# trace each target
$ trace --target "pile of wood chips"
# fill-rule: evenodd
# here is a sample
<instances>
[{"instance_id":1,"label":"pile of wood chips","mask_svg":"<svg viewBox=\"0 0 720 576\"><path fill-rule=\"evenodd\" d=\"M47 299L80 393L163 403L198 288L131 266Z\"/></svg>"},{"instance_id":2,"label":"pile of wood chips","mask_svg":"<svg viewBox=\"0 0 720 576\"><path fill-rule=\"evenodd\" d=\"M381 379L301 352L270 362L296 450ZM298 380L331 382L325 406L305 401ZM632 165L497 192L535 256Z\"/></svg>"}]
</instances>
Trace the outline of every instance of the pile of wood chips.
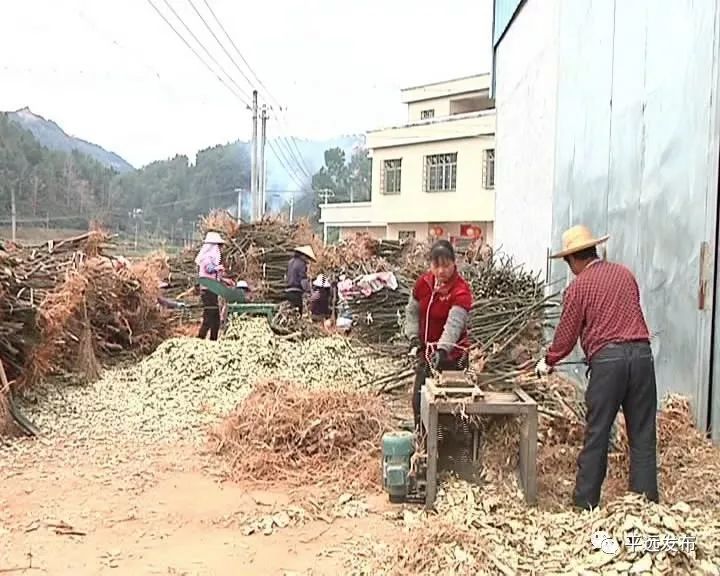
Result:
<instances>
[{"instance_id":1,"label":"pile of wood chips","mask_svg":"<svg viewBox=\"0 0 720 576\"><path fill-rule=\"evenodd\" d=\"M661 574L720 574L720 489L717 480L720 469L720 450L695 429L687 399L676 396L667 397L658 418L658 432L661 505L650 503L637 495L627 493L628 479L627 444L623 433L619 433L618 449L610 454L609 475L604 484L602 507L590 513L571 510L577 455L582 442L582 424L570 419L543 418L538 458L539 506L528 509L514 475L507 472L517 467L517 419L491 419L483 432L483 466L480 485L446 477L438 497L437 514L406 510L398 521L408 534L392 547L369 542L357 548L349 566L350 574L574 574L578 575ZM609 554L593 547L592 535L603 531L618 544L617 553Z\"/></svg>"},{"instance_id":2,"label":"pile of wood chips","mask_svg":"<svg viewBox=\"0 0 720 576\"><path fill-rule=\"evenodd\" d=\"M158 307L159 281L168 273L164 257L155 255L139 263L127 266L104 254L104 250L111 247L110 238L101 231L92 231L77 237L36 246L13 246L0 253L0 357L15 390L34 385L50 373L60 370L80 374L91 380L100 376L100 360L128 352L149 353L170 333L172 322L168 314ZM0 396L7 392L0 390Z\"/></svg>"},{"instance_id":3,"label":"pile of wood chips","mask_svg":"<svg viewBox=\"0 0 720 576\"><path fill-rule=\"evenodd\" d=\"M231 474L234 479L267 482L283 480L305 485L328 479L351 486L377 489L380 483L379 472L379 453L383 433L389 429L390 415L386 404L375 395L337 390L308 390L288 384L271 382L258 385L214 433L217 443L217 452L225 457L231 465Z\"/></svg>"}]
</instances>

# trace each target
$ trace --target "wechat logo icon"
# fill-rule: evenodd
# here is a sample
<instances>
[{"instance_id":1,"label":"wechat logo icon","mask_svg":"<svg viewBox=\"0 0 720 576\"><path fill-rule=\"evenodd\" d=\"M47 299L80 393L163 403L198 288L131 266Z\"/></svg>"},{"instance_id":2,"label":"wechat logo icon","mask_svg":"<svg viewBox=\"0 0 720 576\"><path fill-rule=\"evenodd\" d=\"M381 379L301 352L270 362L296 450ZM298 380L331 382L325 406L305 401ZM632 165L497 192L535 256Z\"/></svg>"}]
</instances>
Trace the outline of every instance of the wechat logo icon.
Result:
<instances>
[{"instance_id":1,"label":"wechat logo icon","mask_svg":"<svg viewBox=\"0 0 720 576\"><path fill-rule=\"evenodd\" d=\"M615 555L619 550L619 542L606 531L600 530L591 535L591 542L594 548L600 550L606 554L611 555Z\"/></svg>"}]
</instances>

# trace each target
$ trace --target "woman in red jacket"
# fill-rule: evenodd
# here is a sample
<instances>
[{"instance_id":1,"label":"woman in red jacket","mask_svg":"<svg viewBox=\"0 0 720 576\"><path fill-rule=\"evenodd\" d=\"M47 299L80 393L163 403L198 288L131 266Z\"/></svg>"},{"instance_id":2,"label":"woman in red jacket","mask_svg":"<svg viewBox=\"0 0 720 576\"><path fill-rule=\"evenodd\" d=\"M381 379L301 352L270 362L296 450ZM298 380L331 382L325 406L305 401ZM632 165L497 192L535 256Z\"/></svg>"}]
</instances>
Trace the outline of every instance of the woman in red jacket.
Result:
<instances>
[{"instance_id":1,"label":"woman in red jacket","mask_svg":"<svg viewBox=\"0 0 720 576\"><path fill-rule=\"evenodd\" d=\"M468 316L472 307L472 293L470 287L457 271L455 253L452 244L445 240L439 240L432 246L430 256L431 265L429 270L416 281L406 309L405 320L405 333L410 342L410 347L418 349L419 355L413 392L413 409L416 429L420 421L420 393L431 367L437 371L463 369L467 367L467 352L469 345L469 338L467 330Z\"/></svg>"}]
</instances>

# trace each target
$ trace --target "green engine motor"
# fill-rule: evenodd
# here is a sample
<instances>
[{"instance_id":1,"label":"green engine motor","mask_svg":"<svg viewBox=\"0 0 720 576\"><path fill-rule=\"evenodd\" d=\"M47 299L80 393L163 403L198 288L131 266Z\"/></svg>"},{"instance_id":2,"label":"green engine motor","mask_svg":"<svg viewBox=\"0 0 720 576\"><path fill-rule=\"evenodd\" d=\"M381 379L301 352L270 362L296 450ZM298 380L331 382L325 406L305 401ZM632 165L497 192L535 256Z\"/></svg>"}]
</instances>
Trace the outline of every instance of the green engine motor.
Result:
<instances>
[{"instance_id":1,"label":"green engine motor","mask_svg":"<svg viewBox=\"0 0 720 576\"><path fill-rule=\"evenodd\" d=\"M382 438L383 478L383 487L388 492L390 502L397 503L405 501L409 491L411 460L414 450L414 434L407 431L386 432Z\"/></svg>"}]
</instances>

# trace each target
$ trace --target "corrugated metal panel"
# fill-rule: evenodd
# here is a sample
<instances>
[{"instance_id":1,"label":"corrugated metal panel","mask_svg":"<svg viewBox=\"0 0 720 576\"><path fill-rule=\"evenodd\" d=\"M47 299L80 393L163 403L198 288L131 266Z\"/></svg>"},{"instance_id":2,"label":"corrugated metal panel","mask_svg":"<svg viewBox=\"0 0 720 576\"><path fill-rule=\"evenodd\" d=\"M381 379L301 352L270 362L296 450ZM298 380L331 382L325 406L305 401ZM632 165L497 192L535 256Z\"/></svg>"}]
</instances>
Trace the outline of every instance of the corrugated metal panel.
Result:
<instances>
[{"instance_id":1,"label":"corrugated metal panel","mask_svg":"<svg viewBox=\"0 0 720 576\"><path fill-rule=\"evenodd\" d=\"M717 92L716 3L685 0L646 0L622 1L564 0L561 8L553 237L558 241L564 228L581 221L612 236L608 246L608 257L634 269L641 287L643 303L653 336L660 396L673 390L693 397L699 425L706 423L710 357L710 311L698 309L699 259L701 242L713 242L717 183L717 159L708 152L716 143L715 96ZM562 262L553 266L553 278L562 278L567 272Z\"/></svg>"},{"instance_id":2,"label":"corrugated metal panel","mask_svg":"<svg viewBox=\"0 0 720 576\"><path fill-rule=\"evenodd\" d=\"M498 42L507 28L519 6L525 0L494 0L493 42L493 46L496 46Z\"/></svg>"}]
</instances>

